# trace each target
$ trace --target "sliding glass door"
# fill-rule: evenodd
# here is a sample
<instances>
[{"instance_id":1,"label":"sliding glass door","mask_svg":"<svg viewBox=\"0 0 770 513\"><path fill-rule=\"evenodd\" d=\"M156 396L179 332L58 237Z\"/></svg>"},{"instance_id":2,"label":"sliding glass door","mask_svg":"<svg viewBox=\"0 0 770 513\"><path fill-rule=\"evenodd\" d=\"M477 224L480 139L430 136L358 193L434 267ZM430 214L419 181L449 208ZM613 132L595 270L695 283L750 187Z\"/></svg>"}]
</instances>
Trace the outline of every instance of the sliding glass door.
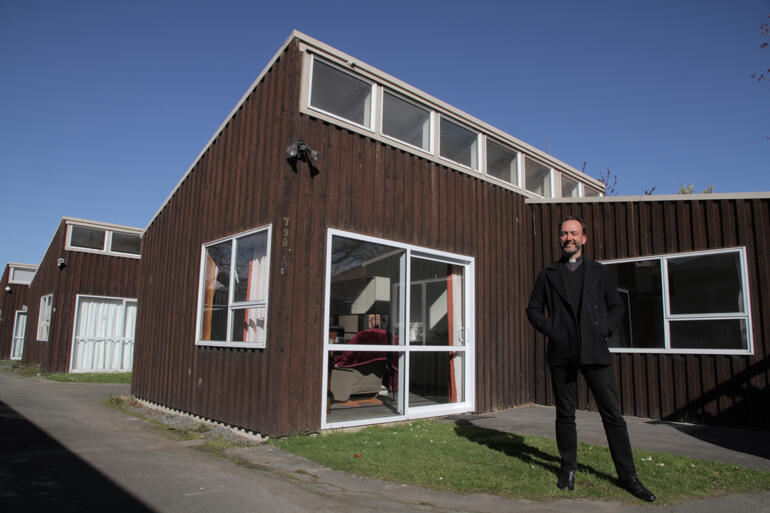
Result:
<instances>
[{"instance_id":1,"label":"sliding glass door","mask_svg":"<svg viewBox=\"0 0 770 513\"><path fill-rule=\"evenodd\" d=\"M440 415L473 409L470 389L473 355L471 340L472 328L471 309L473 259L339 231L330 230L328 247L324 369L323 426L330 427L375 423L397 419Z\"/></svg>"}]
</instances>

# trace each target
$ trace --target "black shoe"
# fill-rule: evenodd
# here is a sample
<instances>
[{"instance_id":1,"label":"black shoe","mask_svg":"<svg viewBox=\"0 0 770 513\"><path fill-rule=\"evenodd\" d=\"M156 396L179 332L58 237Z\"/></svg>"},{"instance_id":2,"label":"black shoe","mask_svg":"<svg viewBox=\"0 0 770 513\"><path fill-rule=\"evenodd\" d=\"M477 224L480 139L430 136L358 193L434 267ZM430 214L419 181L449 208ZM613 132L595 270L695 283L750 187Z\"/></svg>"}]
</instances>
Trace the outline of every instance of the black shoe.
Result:
<instances>
[{"instance_id":1,"label":"black shoe","mask_svg":"<svg viewBox=\"0 0 770 513\"><path fill-rule=\"evenodd\" d=\"M620 481L622 485L629 493L642 500L652 502L656 499L655 495L646 488L644 486L636 476L632 477L632 478Z\"/></svg>"},{"instance_id":2,"label":"black shoe","mask_svg":"<svg viewBox=\"0 0 770 513\"><path fill-rule=\"evenodd\" d=\"M557 483L557 487L562 490L568 491L572 491L574 489L575 473L577 473L573 470L562 469L560 473L559 478Z\"/></svg>"}]
</instances>

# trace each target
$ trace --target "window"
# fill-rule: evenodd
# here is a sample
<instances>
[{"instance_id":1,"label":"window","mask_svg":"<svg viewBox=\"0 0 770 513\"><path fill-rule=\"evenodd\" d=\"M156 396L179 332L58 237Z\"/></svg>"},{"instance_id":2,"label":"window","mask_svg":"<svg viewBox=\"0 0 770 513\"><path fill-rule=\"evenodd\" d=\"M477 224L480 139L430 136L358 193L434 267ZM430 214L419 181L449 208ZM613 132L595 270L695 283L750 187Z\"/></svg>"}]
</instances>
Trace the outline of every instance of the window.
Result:
<instances>
[{"instance_id":1,"label":"window","mask_svg":"<svg viewBox=\"0 0 770 513\"><path fill-rule=\"evenodd\" d=\"M601 192L597 190L589 187L584 186L584 197L597 197L601 196Z\"/></svg>"},{"instance_id":2,"label":"window","mask_svg":"<svg viewBox=\"0 0 770 513\"><path fill-rule=\"evenodd\" d=\"M112 252L140 255L141 239L139 235L128 233L114 231L112 232L110 248Z\"/></svg>"},{"instance_id":3,"label":"window","mask_svg":"<svg viewBox=\"0 0 770 513\"><path fill-rule=\"evenodd\" d=\"M71 230L70 234L69 245L74 247L98 250L105 250L105 239L106 231L101 229L92 228L83 226L71 225Z\"/></svg>"},{"instance_id":4,"label":"window","mask_svg":"<svg viewBox=\"0 0 770 513\"><path fill-rule=\"evenodd\" d=\"M745 248L680 254L604 263L616 280L627 309L624 323L609 340L610 347L617 351L730 354L751 354L753 349L748 289L746 275Z\"/></svg>"},{"instance_id":5,"label":"window","mask_svg":"<svg viewBox=\"0 0 770 513\"><path fill-rule=\"evenodd\" d=\"M38 314L38 320L37 341L48 341L49 335L52 311L52 293L41 297L40 302L40 306Z\"/></svg>"},{"instance_id":6,"label":"window","mask_svg":"<svg viewBox=\"0 0 770 513\"><path fill-rule=\"evenodd\" d=\"M8 282L12 284L30 284L34 278L36 270L33 268L23 268L12 266L10 268L9 280Z\"/></svg>"},{"instance_id":7,"label":"window","mask_svg":"<svg viewBox=\"0 0 770 513\"><path fill-rule=\"evenodd\" d=\"M196 344L203 345L260 348L265 347L268 300L270 226L204 245L202 255L197 337Z\"/></svg>"},{"instance_id":8,"label":"window","mask_svg":"<svg viewBox=\"0 0 770 513\"><path fill-rule=\"evenodd\" d=\"M561 197L578 197L578 182L569 178L563 174L561 176Z\"/></svg>"},{"instance_id":9,"label":"window","mask_svg":"<svg viewBox=\"0 0 770 513\"><path fill-rule=\"evenodd\" d=\"M103 228L73 224L68 225L67 241L65 249L72 251L81 251L93 253L112 254L120 256L138 258L140 254L141 242L141 234L133 233Z\"/></svg>"},{"instance_id":10,"label":"window","mask_svg":"<svg viewBox=\"0 0 770 513\"><path fill-rule=\"evenodd\" d=\"M371 83L367 82L324 62L314 58L312 65L312 75L310 97L311 106L361 126L371 129L372 123L372 95L373 87Z\"/></svg>"},{"instance_id":11,"label":"window","mask_svg":"<svg viewBox=\"0 0 770 513\"><path fill-rule=\"evenodd\" d=\"M487 174L499 179L518 186L517 152L493 141L487 138Z\"/></svg>"},{"instance_id":12,"label":"window","mask_svg":"<svg viewBox=\"0 0 770 513\"><path fill-rule=\"evenodd\" d=\"M475 132L471 131L448 119L442 117L440 124L440 156L472 169L478 169L478 136Z\"/></svg>"},{"instance_id":13,"label":"window","mask_svg":"<svg viewBox=\"0 0 770 513\"><path fill-rule=\"evenodd\" d=\"M382 133L425 151L431 151L431 112L389 92L385 91L383 95Z\"/></svg>"},{"instance_id":14,"label":"window","mask_svg":"<svg viewBox=\"0 0 770 513\"><path fill-rule=\"evenodd\" d=\"M74 321L71 366L71 372L98 372L131 371L133 357L134 337L137 303L136 299L95 297L77 295Z\"/></svg>"},{"instance_id":15,"label":"window","mask_svg":"<svg viewBox=\"0 0 770 513\"><path fill-rule=\"evenodd\" d=\"M551 190L550 169L547 167L529 158L525 158L525 186L526 190L543 197L551 197Z\"/></svg>"},{"instance_id":16,"label":"window","mask_svg":"<svg viewBox=\"0 0 770 513\"><path fill-rule=\"evenodd\" d=\"M472 410L472 344L468 341L472 331L472 260L461 257L330 229L327 271L327 299L326 306L328 335L324 340L326 399L322 424L338 427L446 414Z\"/></svg>"}]
</instances>

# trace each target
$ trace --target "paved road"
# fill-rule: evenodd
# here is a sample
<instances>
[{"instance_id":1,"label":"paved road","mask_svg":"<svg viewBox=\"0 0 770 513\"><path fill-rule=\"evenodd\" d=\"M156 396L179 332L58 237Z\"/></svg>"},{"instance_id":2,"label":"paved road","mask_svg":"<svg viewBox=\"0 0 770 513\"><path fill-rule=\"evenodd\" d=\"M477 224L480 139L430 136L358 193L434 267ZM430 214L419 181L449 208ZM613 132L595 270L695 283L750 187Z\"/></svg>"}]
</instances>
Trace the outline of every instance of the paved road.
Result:
<instances>
[{"instance_id":1,"label":"paved road","mask_svg":"<svg viewBox=\"0 0 770 513\"><path fill-rule=\"evenodd\" d=\"M483 495L461 496L350 476L282 452L267 444L251 449L245 455L255 468L249 468L191 449L188 443L174 441L146 429L145 422L98 403L107 396L128 394L128 386L54 383L38 378L22 378L0 367L0 511L10 513L31 511L74 512L217 512L321 513L412 512L602 512L661 511L681 513L722 513L728 511L770 511L770 493L739 495L671 507L624 506L619 504L578 500L547 503L505 499Z\"/></svg>"}]
</instances>

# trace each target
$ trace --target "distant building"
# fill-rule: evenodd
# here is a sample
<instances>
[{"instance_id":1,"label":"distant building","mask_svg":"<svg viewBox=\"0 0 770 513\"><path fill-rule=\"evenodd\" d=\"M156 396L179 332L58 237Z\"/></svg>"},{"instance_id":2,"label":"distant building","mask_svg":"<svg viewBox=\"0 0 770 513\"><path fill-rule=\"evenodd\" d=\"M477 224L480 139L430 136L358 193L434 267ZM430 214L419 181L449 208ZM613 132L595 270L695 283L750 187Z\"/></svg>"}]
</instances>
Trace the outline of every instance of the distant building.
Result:
<instances>
[{"instance_id":1,"label":"distant building","mask_svg":"<svg viewBox=\"0 0 770 513\"><path fill-rule=\"evenodd\" d=\"M276 435L468 412L486 412L528 403L551 404L544 341L527 323L524 310L537 270L559 256L555 225L567 213L585 217L589 231L588 256L608 262L628 303L628 321L612 340L624 411L634 415L750 427L770 427L767 404L768 212L769 194L604 198L602 183L507 134L419 90L301 33L292 33L145 228L132 392L140 398L262 433ZM581 384L580 407L591 406L585 386Z\"/></svg>"},{"instance_id":2,"label":"distant building","mask_svg":"<svg viewBox=\"0 0 770 513\"><path fill-rule=\"evenodd\" d=\"M35 265L15 263L8 263L0 280L0 340L0 359L20 360L22 355L27 315L27 298L29 287L37 269Z\"/></svg>"},{"instance_id":3,"label":"distant building","mask_svg":"<svg viewBox=\"0 0 770 513\"><path fill-rule=\"evenodd\" d=\"M131 371L132 367L135 323L137 311L137 295L142 229L74 218L63 217L30 286L27 300L28 318L23 357L26 362L39 365L47 372Z\"/></svg>"}]
</instances>

